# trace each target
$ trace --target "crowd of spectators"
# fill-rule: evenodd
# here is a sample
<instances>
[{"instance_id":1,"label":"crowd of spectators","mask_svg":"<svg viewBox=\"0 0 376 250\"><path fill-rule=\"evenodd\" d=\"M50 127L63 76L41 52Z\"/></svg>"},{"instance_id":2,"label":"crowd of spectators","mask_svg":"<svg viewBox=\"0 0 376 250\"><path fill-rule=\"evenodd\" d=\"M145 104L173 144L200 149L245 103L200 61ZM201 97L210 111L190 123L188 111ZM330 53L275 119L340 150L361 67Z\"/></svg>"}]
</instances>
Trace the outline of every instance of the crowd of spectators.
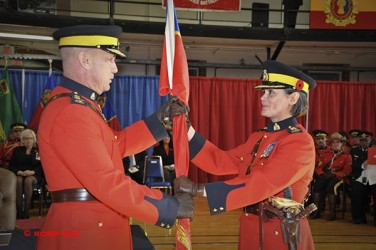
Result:
<instances>
[{"instance_id":1,"label":"crowd of spectators","mask_svg":"<svg viewBox=\"0 0 376 250\"><path fill-rule=\"evenodd\" d=\"M371 132L366 131L359 129L354 129L346 133L346 131L340 131L330 134L323 129L318 129L313 131L312 135L314 139L316 147L316 152L315 171L312 186L312 201L316 204L318 208L311 216L312 219L318 219L325 210L327 199L329 202L329 206L327 220L332 221L336 219L336 210L339 202L346 202L341 200L337 192L340 185L345 185L348 195L351 200L351 210L352 222L355 224L367 224L367 213L373 214L373 223L376 227L376 163L375 165L376 156L375 152L372 148L376 148L376 140Z\"/></svg>"}]
</instances>

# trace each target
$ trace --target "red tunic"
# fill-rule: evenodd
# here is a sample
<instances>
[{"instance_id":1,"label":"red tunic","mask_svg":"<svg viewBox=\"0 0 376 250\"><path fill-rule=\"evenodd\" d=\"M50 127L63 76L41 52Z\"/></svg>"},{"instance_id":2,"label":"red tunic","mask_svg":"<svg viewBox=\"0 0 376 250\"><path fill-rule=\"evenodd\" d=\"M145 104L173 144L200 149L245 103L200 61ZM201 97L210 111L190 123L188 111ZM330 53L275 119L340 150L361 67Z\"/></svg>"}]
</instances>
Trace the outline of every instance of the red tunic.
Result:
<instances>
[{"instance_id":1,"label":"red tunic","mask_svg":"<svg viewBox=\"0 0 376 250\"><path fill-rule=\"evenodd\" d=\"M317 167L332 158L333 155L332 150L328 149L330 148L327 148L323 149L316 149L316 151L315 166Z\"/></svg>"},{"instance_id":2,"label":"red tunic","mask_svg":"<svg viewBox=\"0 0 376 250\"><path fill-rule=\"evenodd\" d=\"M91 93L85 93L88 89L64 77L62 84L54 90L51 96L65 92L71 92L67 87L82 94L78 101L74 98L66 97L56 99L46 106L41 118L38 133L41 160L48 185L49 191L77 188L85 188L100 201L52 203L41 231L45 233L57 232L57 236L38 237L37 249L127 249L132 249L132 245L129 221L129 217L168 228L174 224L178 207L177 201L174 197L168 196L157 190L138 184L124 174L124 168L122 162L123 157L139 152L151 146L166 136L165 129L154 114L143 121L139 121L123 130L115 133L98 114L88 106L89 102L96 105L92 100L85 98Z\"/></svg>"},{"instance_id":3,"label":"red tunic","mask_svg":"<svg viewBox=\"0 0 376 250\"><path fill-rule=\"evenodd\" d=\"M332 171L336 176L339 180L346 176L350 175L350 174L352 170L351 166L352 164L352 159L350 155L346 153L342 152L339 153L335 155L333 151L330 151L330 156L329 158L328 153L325 158L320 159L321 164L316 167L315 171L318 176L324 173L325 172L324 167L327 166L328 170Z\"/></svg>"},{"instance_id":4,"label":"red tunic","mask_svg":"<svg viewBox=\"0 0 376 250\"><path fill-rule=\"evenodd\" d=\"M205 184L210 211L212 215L235 209L241 208L264 200L272 196L284 197L284 190L291 188L293 200L302 203L308 190L308 186L312 179L315 161L315 150L312 138L301 125L297 125L294 117L280 123L280 130L273 132L268 125L268 131L254 132L245 143L229 151L223 151L196 133L190 142L190 151L192 162L202 169L210 173L218 175L236 174L239 176L229 181ZM259 219L257 215L241 213L240 222L240 230L239 249L259 249ZM280 221L276 219L270 219L264 223L264 249L288 249L288 245L283 242ZM314 249L313 241L307 218L300 222L301 236L299 249ZM246 175L247 167L251 160L251 154L255 144L261 139L260 145L251 168L250 174Z\"/></svg>"}]
</instances>

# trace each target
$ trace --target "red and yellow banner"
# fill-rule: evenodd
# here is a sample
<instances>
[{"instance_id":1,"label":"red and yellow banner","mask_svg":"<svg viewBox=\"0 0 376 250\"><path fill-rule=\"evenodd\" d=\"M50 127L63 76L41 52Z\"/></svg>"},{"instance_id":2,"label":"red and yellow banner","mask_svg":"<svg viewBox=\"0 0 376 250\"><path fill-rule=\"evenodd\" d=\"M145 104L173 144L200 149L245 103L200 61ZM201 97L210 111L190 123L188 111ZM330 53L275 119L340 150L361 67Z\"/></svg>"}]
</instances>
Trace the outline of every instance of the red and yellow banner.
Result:
<instances>
[{"instance_id":1,"label":"red and yellow banner","mask_svg":"<svg viewBox=\"0 0 376 250\"><path fill-rule=\"evenodd\" d=\"M176 8L192 9L201 10L211 10L232 11L240 11L240 0L174 0L175 9ZM162 0L163 2L163 7L166 7L166 0Z\"/></svg>"},{"instance_id":2,"label":"red and yellow banner","mask_svg":"<svg viewBox=\"0 0 376 250\"><path fill-rule=\"evenodd\" d=\"M376 29L376 0L311 0L310 17L310 29Z\"/></svg>"}]
</instances>

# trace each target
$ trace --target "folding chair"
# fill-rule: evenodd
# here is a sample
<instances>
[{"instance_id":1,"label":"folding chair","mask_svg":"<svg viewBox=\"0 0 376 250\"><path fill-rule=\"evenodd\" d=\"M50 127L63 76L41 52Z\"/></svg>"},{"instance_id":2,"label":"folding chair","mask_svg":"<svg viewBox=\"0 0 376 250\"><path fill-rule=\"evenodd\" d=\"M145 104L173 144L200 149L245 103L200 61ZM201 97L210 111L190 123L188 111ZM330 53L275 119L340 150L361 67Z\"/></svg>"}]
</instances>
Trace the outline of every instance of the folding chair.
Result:
<instances>
[{"instance_id":1,"label":"folding chair","mask_svg":"<svg viewBox=\"0 0 376 250\"><path fill-rule=\"evenodd\" d=\"M145 158L144 171L144 184L149 187L151 188L155 188L160 189L166 191L170 194L172 194L172 188L170 183L165 181L164 176L162 159L161 156L146 156Z\"/></svg>"}]
</instances>

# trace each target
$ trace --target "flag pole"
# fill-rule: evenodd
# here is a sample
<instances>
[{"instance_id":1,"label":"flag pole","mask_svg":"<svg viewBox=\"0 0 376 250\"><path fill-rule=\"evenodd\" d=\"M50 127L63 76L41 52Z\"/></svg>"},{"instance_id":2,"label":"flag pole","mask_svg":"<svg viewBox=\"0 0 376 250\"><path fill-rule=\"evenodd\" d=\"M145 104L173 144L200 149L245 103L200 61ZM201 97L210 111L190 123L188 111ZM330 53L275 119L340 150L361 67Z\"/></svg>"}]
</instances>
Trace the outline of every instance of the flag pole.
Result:
<instances>
[{"instance_id":1,"label":"flag pole","mask_svg":"<svg viewBox=\"0 0 376 250\"><path fill-rule=\"evenodd\" d=\"M166 11L166 19L165 34L161 61L160 82L159 91L160 95L164 95L171 94L177 97L180 101L186 105L188 105L189 93L189 76L187 60L182 40L174 6L173 0L167 0ZM172 129L174 150L175 168L177 177L182 175L187 176L188 174L189 162L189 151L186 120L185 114L181 114L173 118L173 127ZM191 239L190 218L176 219L176 232L175 236L176 248L178 250L191 250L192 248Z\"/></svg>"}]
</instances>

